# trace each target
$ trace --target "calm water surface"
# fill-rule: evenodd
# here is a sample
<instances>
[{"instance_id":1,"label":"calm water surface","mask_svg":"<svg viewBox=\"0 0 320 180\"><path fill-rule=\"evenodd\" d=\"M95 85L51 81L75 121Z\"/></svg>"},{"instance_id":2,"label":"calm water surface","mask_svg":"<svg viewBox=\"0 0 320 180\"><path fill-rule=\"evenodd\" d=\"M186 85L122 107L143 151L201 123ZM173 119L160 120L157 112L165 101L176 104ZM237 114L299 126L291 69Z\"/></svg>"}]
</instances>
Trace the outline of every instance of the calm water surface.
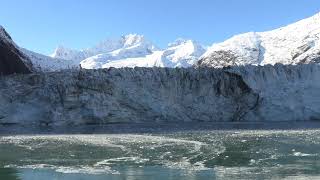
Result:
<instances>
[{"instance_id":1,"label":"calm water surface","mask_svg":"<svg viewBox=\"0 0 320 180\"><path fill-rule=\"evenodd\" d=\"M316 127L307 130L297 129L289 130L276 128L253 130L251 128L229 129L222 130L201 128L200 129L186 128L169 130L164 128L156 129L141 128L140 130L121 133L121 131L103 133L99 130L97 134L60 134L18 135L6 134L0 135L0 180L38 180L49 179L64 180L99 179L122 180L126 179L135 180L194 179L194 180L215 179L320 179L320 130Z\"/></svg>"}]
</instances>

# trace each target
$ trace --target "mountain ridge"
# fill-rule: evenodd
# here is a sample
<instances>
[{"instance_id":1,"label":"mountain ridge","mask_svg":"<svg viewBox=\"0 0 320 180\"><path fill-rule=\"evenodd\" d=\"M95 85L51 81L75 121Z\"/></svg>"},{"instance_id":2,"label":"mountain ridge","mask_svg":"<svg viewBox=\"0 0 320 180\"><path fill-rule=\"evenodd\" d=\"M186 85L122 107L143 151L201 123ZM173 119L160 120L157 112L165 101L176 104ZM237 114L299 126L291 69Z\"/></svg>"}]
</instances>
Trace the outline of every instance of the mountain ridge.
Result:
<instances>
[{"instance_id":1,"label":"mountain ridge","mask_svg":"<svg viewBox=\"0 0 320 180\"><path fill-rule=\"evenodd\" d=\"M269 64L273 65L277 63L288 64L295 64L315 62L320 61L320 13L318 13L311 17L301 20L297 22L274 30L262 32L251 32L237 35L221 43L213 44L208 50L200 59L197 65L202 66L221 67L228 66L254 64L255 65L264 65Z\"/></svg>"},{"instance_id":2,"label":"mountain ridge","mask_svg":"<svg viewBox=\"0 0 320 180\"><path fill-rule=\"evenodd\" d=\"M99 43L94 47L81 50L75 50L62 47L58 47L52 55L51 57L70 60L74 60L79 63L80 63L83 68L92 69L112 67L137 67L135 66L144 67L151 67L155 66L162 67L191 67L197 59L205 52L205 47L197 42L192 40L178 39L171 43L169 43L167 48L161 49L148 40L142 35L134 34L130 34L121 37L120 39L108 39Z\"/></svg>"},{"instance_id":3,"label":"mountain ridge","mask_svg":"<svg viewBox=\"0 0 320 180\"><path fill-rule=\"evenodd\" d=\"M17 73L21 73L26 74L31 73L32 69L32 65L31 60L27 57L20 51L18 47L14 42L11 37L7 32L1 25L0 28L0 75L8 75Z\"/></svg>"},{"instance_id":4,"label":"mountain ridge","mask_svg":"<svg viewBox=\"0 0 320 180\"><path fill-rule=\"evenodd\" d=\"M102 41L93 47L81 50L77 50L59 46L50 57L24 49L15 44L8 33L0 26L0 34L3 44L7 43L11 44L11 49L20 53L25 58L20 59L34 71L58 71L64 69L72 69L77 68L94 69L114 67L116 68L127 67L167 67L174 68L178 67L183 68L192 67L209 67L220 68L228 66L259 65L275 64L279 63L284 64L295 64L320 63L320 12L313 16L274 30L262 32L250 32L233 36L233 37L223 42L214 44L208 48L193 40L178 39L173 42L168 44L167 48L160 49L142 35L134 34L123 35L119 38L109 39Z\"/></svg>"}]
</instances>

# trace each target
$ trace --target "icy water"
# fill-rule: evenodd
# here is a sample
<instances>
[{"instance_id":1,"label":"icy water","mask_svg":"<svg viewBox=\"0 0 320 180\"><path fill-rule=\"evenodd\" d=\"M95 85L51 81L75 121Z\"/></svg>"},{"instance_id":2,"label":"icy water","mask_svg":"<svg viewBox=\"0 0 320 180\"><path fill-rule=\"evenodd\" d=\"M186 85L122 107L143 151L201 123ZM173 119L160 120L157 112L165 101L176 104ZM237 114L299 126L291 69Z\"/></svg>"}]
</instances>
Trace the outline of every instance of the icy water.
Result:
<instances>
[{"instance_id":1,"label":"icy water","mask_svg":"<svg viewBox=\"0 0 320 180\"><path fill-rule=\"evenodd\" d=\"M151 130L144 129L136 132L124 133L118 132L93 134L64 134L32 135L0 135L0 180L7 180L42 180L46 179L65 180L83 180L87 179L98 180L140 180L189 179L194 180L223 179L320 179L320 132L317 128L305 130L298 129L292 130L285 130L267 129L253 130L249 128L219 130L202 128L203 130L196 129L180 130L175 129L171 131L161 132L165 129Z\"/></svg>"}]
</instances>

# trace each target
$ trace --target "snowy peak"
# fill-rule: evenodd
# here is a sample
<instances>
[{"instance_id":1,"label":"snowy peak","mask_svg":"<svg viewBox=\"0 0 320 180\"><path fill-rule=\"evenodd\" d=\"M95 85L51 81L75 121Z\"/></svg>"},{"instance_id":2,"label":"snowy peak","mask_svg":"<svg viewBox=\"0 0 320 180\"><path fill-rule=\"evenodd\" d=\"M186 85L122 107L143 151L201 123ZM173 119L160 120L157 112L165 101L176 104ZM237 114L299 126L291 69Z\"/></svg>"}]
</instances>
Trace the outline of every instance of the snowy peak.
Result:
<instances>
[{"instance_id":1,"label":"snowy peak","mask_svg":"<svg viewBox=\"0 0 320 180\"><path fill-rule=\"evenodd\" d=\"M172 43L169 43L168 46L167 50L174 50L178 52L180 51L185 56L189 55L190 56L196 56L200 57L206 50L206 49L204 46L197 42L192 40L187 40L179 38L180 39L178 39Z\"/></svg>"},{"instance_id":2,"label":"snowy peak","mask_svg":"<svg viewBox=\"0 0 320 180\"><path fill-rule=\"evenodd\" d=\"M316 62L320 61L320 12L312 17L299 21L295 23L275 30L264 32L255 32L247 33L235 36L224 42L218 44L214 44L201 58L197 65L202 66L221 67L225 66L244 65L249 64L260 65L281 63L284 64L294 64Z\"/></svg>"},{"instance_id":3,"label":"snowy peak","mask_svg":"<svg viewBox=\"0 0 320 180\"><path fill-rule=\"evenodd\" d=\"M112 39L108 39L103 41L99 43L95 46L93 48L89 48L82 51L86 51L94 55L105 53L107 53L121 49L125 48L140 47L144 47L152 49L154 46L150 41L146 40L146 39L143 35L133 34L127 34L129 35L124 35L119 38Z\"/></svg>"},{"instance_id":4,"label":"snowy peak","mask_svg":"<svg viewBox=\"0 0 320 180\"><path fill-rule=\"evenodd\" d=\"M188 46L192 46L197 49L197 48L201 49L205 49L205 47L199 43L193 40L187 39L178 38L178 39L173 42L168 44L168 48L177 47Z\"/></svg>"},{"instance_id":5,"label":"snowy peak","mask_svg":"<svg viewBox=\"0 0 320 180\"><path fill-rule=\"evenodd\" d=\"M77 50L69 49L71 48L66 48L63 46L58 46L55 50L53 54L52 53L51 57L56 58L64 59L66 60L70 60L74 59L75 61L85 58L84 54L83 53L83 52Z\"/></svg>"},{"instance_id":6,"label":"snowy peak","mask_svg":"<svg viewBox=\"0 0 320 180\"><path fill-rule=\"evenodd\" d=\"M172 62L185 61L190 61L190 60L194 61L196 57L197 60L206 50L204 47L196 42L195 41L182 39L180 38L173 42L168 45L168 49L165 50L164 54L168 55L167 56L167 58L171 59ZM187 62L189 63L195 63L193 62ZM193 64L189 65L191 66ZM184 67L188 65L183 66Z\"/></svg>"},{"instance_id":7,"label":"snowy peak","mask_svg":"<svg viewBox=\"0 0 320 180\"><path fill-rule=\"evenodd\" d=\"M125 48L133 46L136 46L147 43L144 36L143 35L133 34L130 34L122 36L123 46Z\"/></svg>"},{"instance_id":8,"label":"snowy peak","mask_svg":"<svg viewBox=\"0 0 320 180\"><path fill-rule=\"evenodd\" d=\"M143 35L135 34L128 34L115 39L108 39L99 43L94 47L82 50L75 50L63 47L58 47L55 51L52 57L62 59L71 60L80 64L82 68L89 69L95 69L113 67L155 67L189 67L193 65L206 50L206 48L195 41L182 39L178 39L172 43L168 44L168 47L162 50L158 48L150 41L146 39Z\"/></svg>"},{"instance_id":9,"label":"snowy peak","mask_svg":"<svg viewBox=\"0 0 320 180\"><path fill-rule=\"evenodd\" d=\"M110 39L103 41L94 47L79 51L66 48L58 48L53 56L57 58L72 60L79 63L85 68L94 69L112 67L133 67L137 66L148 67L158 66L159 67L189 67L194 65L199 66L219 67L245 65L250 64L257 65L274 64L278 63L287 64L294 64L316 62L320 62L320 13L311 17L281 28L265 32L251 32L237 35L221 43L214 44L208 49L193 40L179 39L169 44L167 48L161 50L155 47L150 41L146 40L144 36L136 34L129 34L116 39Z\"/></svg>"},{"instance_id":10,"label":"snowy peak","mask_svg":"<svg viewBox=\"0 0 320 180\"><path fill-rule=\"evenodd\" d=\"M184 40L180 39L172 43L170 43L168 48L163 50L157 49L153 44L148 41L144 40L144 36L134 35L123 36L124 48L117 50L113 51L109 53L100 54L93 56L81 61L81 67L88 69L93 69L115 67L117 68L126 67L188 67L192 66L205 51L205 48L197 43L191 40Z\"/></svg>"},{"instance_id":11,"label":"snowy peak","mask_svg":"<svg viewBox=\"0 0 320 180\"><path fill-rule=\"evenodd\" d=\"M125 43L124 44L124 48L136 50L142 51L142 54L146 55L149 54L154 53L152 52L156 51L160 49L150 41L145 38L144 36L135 34L131 34L124 36Z\"/></svg>"},{"instance_id":12,"label":"snowy peak","mask_svg":"<svg viewBox=\"0 0 320 180\"><path fill-rule=\"evenodd\" d=\"M139 53L151 53L149 52L157 49L150 41L146 40L144 36L135 34L129 34L116 39L108 39L103 41L99 43L95 46L94 47L82 50L75 50L67 48L62 47L58 47L55 51L52 57L81 62L81 61L94 56L105 54L110 54L119 55L126 56L126 53L134 54L135 53L131 51L139 51ZM127 52L130 51L132 52Z\"/></svg>"},{"instance_id":13,"label":"snowy peak","mask_svg":"<svg viewBox=\"0 0 320 180\"><path fill-rule=\"evenodd\" d=\"M181 38L179 38L177 39L173 42L168 44L169 49L171 47L173 47L183 45L191 42L192 43L194 42L192 40L188 40Z\"/></svg>"}]
</instances>

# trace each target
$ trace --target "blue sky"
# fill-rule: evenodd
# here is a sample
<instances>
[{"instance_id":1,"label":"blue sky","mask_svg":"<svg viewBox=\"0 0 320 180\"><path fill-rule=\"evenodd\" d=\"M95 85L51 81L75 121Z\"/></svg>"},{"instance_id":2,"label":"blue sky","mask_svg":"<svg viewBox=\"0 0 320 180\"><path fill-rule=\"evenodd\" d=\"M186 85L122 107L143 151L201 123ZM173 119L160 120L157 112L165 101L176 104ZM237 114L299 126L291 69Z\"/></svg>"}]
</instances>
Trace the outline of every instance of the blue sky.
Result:
<instances>
[{"instance_id":1,"label":"blue sky","mask_svg":"<svg viewBox=\"0 0 320 180\"><path fill-rule=\"evenodd\" d=\"M210 45L215 42L220 42L236 34L251 31L261 31L270 30L296 21L311 16L320 11L320 0L0 0L1 7L0 14L0 24L6 28L13 38L19 45L34 51L48 54L52 53L57 45L62 45L78 49L89 47L108 37L115 37L130 33L135 33L142 34L161 47L166 47L166 44L180 37L194 39L206 45Z\"/></svg>"}]
</instances>

